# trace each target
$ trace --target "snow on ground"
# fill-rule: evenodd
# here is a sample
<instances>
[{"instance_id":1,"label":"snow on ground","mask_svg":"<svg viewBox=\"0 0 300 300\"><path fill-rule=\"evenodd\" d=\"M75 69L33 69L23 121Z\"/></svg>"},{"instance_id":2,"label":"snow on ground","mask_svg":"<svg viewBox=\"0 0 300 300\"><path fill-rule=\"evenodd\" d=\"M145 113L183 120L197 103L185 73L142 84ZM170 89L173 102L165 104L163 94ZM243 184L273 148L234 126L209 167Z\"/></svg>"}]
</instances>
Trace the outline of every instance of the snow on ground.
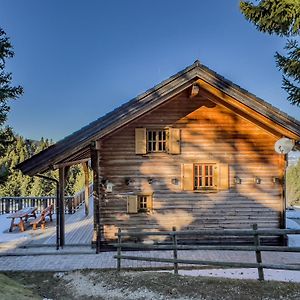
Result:
<instances>
[{"instance_id":1,"label":"snow on ground","mask_svg":"<svg viewBox=\"0 0 300 300\"><path fill-rule=\"evenodd\" d=\"M16 227L15 231L11 232L8 231L10 226L11 221L12 220L7 218L8 214L2 214L4 215L0 215L0 245L1 249L4 245L5 248L15 248L18 244L22 243L31 237L30 236L30 235L26 233L20 233L18 229Z\"/></svg>"},{"instance_id":2,"label":"snow on ground","mask_svg":"<svg viewBox=\"0 0 300 300\"><path fill-rule=\"evenodd\" d=\"M257 269L252 268L246 269L213 269L191 270L179 270L179 275L194 276L199 276L218 277L238 279L258 279L258 273ZM275 270L268 269L264 269L264 274L265 280L279 281L292 282L300 282L300 271ZM165 272L171 272L170 270Z\"/></svg>"},{"instance_id":3,"label":"snow on ground","mask_svg":"<svg viewBox=\"0 0 300 300\"><path fill-rule=\"evenodd\" d=\"M292 235L288 235L288 246L291 247L300 247L300 234L296 234ZM295 221L287 218L286 221L286 228L289 229L300 229L300 224L299 224Z\"/></svg>"},{"instance_id":4,"label":"snow on ground","mask_svg":"<svg viewBox=\"0 0 300 300\"><path fill-rule=\"evenodd\" d=\"M300 219L300 209L298 208L297 208L293 210L287 210L286 212L286 216L287 218L296 219Z\"/></svg>"}]
</instances>

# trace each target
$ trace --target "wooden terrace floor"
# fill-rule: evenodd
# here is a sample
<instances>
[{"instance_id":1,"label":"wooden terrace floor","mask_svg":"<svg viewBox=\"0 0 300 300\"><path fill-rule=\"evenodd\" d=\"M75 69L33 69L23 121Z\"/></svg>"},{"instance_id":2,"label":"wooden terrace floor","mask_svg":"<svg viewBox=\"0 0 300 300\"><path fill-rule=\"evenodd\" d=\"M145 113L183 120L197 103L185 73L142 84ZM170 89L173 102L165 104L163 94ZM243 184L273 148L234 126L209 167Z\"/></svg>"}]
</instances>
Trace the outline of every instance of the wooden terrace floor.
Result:
<instances>
[{"instance_id":1,"label":"wooden terrace floor","mask_svg":"<svg viewBox=\"0 0 300 300\"><path fill-rule=\"evenodd\" d=\"M86 218L84 210L84 205L81 206L78 211L73 214L65 214L65 245L76 245L91 244L93 232L93 201L90 197L90 203L89 214ZM42 245L56 245L56 215L53 215L53 222L46 222L46 229L42 230L39 226L37 230L28 229L28 233L32 236L32 239L28 245Z\"/></svg>"}]
</instances>

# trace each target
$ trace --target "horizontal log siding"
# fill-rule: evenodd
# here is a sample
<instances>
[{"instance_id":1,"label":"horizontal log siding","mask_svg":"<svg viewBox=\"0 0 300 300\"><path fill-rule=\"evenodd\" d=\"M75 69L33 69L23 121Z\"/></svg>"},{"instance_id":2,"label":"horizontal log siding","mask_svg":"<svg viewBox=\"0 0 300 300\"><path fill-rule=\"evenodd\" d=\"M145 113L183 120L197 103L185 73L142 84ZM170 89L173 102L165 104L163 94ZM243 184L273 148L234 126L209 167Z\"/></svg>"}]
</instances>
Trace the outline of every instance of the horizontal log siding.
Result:
<instances>
[{"instance_id":1,"label":"horizontal log siding","mask_svg":"<svg viewBox=\"0 0 300 300\"><path fill-rule=\"evenodd\" d=\"M108 193L106 201L102 203L101 212L101 220L106 240L113 238L118 226L123 229L171 230L172 226L176 226L178 230L189 229L216 228L244 228L249 229L253 223L257 223L260 228L276 228L280 227L283 198L281 185L275 185L272 181L273 176L282 177L284 162L283 156L277 155L274 151L274 143L278 139L261 128L236 114L229 109L213 103L198 96L190 99L185 92L172 99L171 101L104 139L102 144L100 168L101 176L105 177L114 184L113 193ZM181 186L181 164L192 162L214 160L229 164L230 189L225 191L205 193L201 192L183 192ZM149 128L153 126L160 128L171 126L181 128L181 155L171 155L163 153L140 155L135 155L135 127L142 127ZM128 192L153 192L153 213L126 214L127 197L121 194ZM235 174L242 179L242 184L237 185L233 182ZM254 184L253 179L256 176L262 179L261 184ZM130 178L134 181L129 186L125 184L125 178ZM180 181L178 185L171 184L174 177ZM146 179L153 178L154 182L150 185Z\"/></svg>"}]
</instances>

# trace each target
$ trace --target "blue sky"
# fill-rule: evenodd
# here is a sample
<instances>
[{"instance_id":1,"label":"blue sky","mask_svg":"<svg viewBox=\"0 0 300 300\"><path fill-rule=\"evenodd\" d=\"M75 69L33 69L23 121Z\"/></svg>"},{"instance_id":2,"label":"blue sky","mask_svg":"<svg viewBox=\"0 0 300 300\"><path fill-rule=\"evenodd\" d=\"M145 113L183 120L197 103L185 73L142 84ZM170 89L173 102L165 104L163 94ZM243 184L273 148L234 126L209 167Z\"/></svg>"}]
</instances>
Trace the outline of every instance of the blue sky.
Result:
<instances>
[{"instance_id":1,"label":"blue sky","mask_svg":"<svg viewBox=\"0 0 300 300\"><path fill-rule=\"evenodd\" d=\"M286 99L287 95L281 88L281 73L277 70L273 56L276 51L282 51L285 40L275 36L271 36L258 32L252 24L248 23L240 13L237 0L184 1L170 0L118 0L105 1L97 0L43 0L0 0L0 24L10 37L15 49L15 57L8 62L7 69L13 73L14 82L23 86L26 93L19 100L12 102L8 122L16 132L28 138L39 139L41 136L58 140L87 124L186 67L198 59L205 65L296 118L300 119L300 108L289 105Z\"/></svg>"}]
</instances>

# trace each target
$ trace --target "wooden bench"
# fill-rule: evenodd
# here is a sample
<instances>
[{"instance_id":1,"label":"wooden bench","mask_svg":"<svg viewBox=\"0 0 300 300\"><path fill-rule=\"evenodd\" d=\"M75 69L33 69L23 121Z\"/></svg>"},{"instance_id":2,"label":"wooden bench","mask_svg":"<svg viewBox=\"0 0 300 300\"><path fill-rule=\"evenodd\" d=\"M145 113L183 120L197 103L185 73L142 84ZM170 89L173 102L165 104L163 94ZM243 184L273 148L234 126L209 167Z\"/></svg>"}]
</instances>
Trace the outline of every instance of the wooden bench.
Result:
<instances>
[{"instance_id":1,"label":"wooden bench","mask_svg":"<svg viewBox=\"0 0 300 300\"><path fill-rule=\"evenodd\" d=\"M44 229L45 229L46 218L48 215L50 220L52 223L53 206L54 205L50 205L44 209L41 213L41 215L34 220L30 222L30 225L33 225L33 230L36 230L39 223L40 225L41 223L41 228Z\"/></svg>"}]
</instances>

